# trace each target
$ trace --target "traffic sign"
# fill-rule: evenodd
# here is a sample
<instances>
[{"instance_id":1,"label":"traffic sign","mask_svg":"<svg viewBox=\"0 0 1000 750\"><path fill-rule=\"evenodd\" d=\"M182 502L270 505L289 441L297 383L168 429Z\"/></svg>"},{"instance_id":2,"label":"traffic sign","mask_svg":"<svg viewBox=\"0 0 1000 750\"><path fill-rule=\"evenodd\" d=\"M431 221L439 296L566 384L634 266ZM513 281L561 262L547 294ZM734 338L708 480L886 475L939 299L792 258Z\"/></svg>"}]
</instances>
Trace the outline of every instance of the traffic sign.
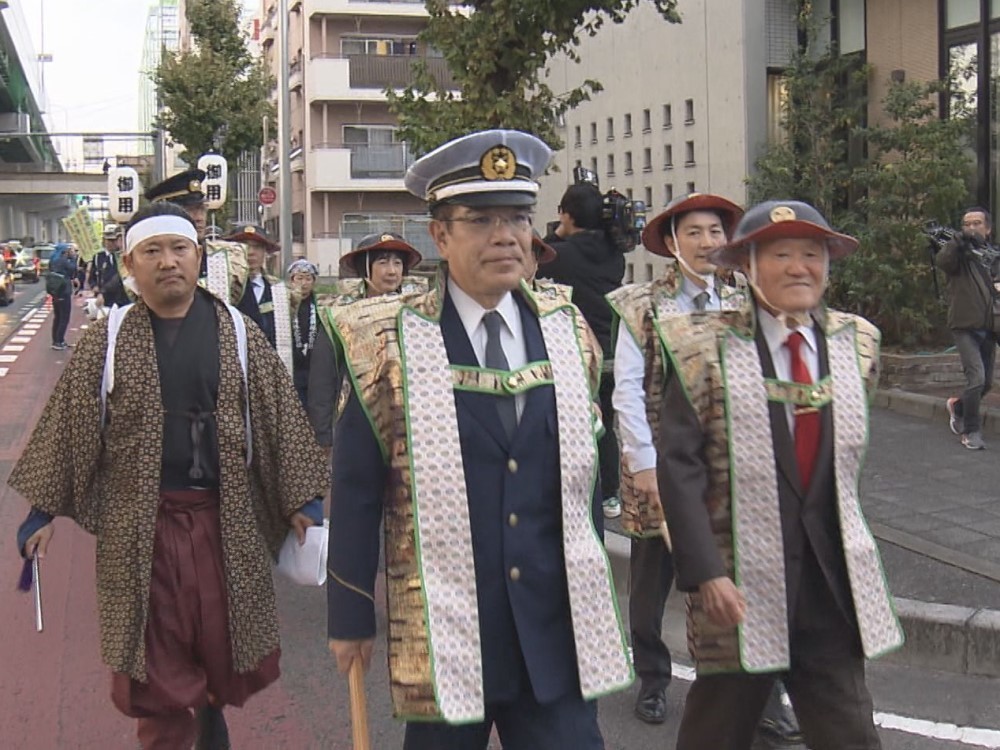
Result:
<instances>
[{"instance_id":1,"label":"traffic sign","mask_svg":"<svg viewBox=\"0 0 1000 750\"><path fill-rule=\"evenodd\" d=\"M275 189L271 187L262 187L258 194L258 198L261 205L266 206L271 206L277 201L277 193Z\"/></svg>"}]
</instances>

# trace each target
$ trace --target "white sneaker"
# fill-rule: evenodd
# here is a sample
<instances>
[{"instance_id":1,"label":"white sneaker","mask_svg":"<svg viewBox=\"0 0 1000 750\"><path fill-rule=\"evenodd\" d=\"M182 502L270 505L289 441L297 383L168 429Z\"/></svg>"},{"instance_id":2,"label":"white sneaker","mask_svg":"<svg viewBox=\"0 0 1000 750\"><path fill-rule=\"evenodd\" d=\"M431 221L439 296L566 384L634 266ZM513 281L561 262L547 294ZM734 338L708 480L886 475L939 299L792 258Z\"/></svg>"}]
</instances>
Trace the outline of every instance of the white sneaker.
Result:
<instances>
[{"instance_id":1,"label":"white sneaker","mask_svg":"<svg viewBox=\"0 0 1000 750\"><path fill-rule=\"evenodd\" d=\"M619 498L615 497L604 498L602 503L603 513L605 518L612 519L619 517L622 511Z\"/></svg>"}]
</instances>

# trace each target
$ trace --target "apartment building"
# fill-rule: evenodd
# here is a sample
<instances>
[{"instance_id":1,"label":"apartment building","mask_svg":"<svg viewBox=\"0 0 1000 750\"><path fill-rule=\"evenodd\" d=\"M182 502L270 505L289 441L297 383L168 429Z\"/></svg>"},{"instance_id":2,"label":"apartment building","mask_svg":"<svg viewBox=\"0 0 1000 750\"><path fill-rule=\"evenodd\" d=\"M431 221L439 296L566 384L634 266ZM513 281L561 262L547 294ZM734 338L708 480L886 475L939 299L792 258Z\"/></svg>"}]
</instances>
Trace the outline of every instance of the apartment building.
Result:
<instances>
[{"instance_id":1,"label":"apartment building","mask_svg":"<svg viewBox=\"0 0 1000 750\"><path fill-rule=\"evenodd\" d=\"M665 22L650 3L639 4L622 24L606 24L595 37L584 37L579 49L580 64L567 60L554 61L548 81L555 91L569 90L589 78L600 80L605 89L566 115L560 131L566 147L555 156L558 170L544 178L539 207L539 222L553 220L562 192L572 180L573 166L585 166L597 174L602 192L612 187L647 204L650 219L674 198L691 192L716 192L743 204L746 199L746 177L767 141L779 137L782 101L782 72L797 42L796 3L792 0L743 0L723 3L712 0L685 0L679 7L684 23L676 25ZM865 54L865 0L814 0L813 5L818 18L830 18L826 34L836 38L844 54ZM651 280L661 272L665 261L640 247L627 256L626 282ZM867 0L868 7L880 4L880 0Z\"/></svg>"},{"instance_id":2,"label":"apartment building","mask_svg":"<svg viewBox=\"0 0 1000 750\"><path fill-rule=\"evenodd\" d=\"M290 0L289 46L287 58L279 68L277 0L263 0L260 29L262 53L276 75L288 75L291 89L293 252L317 263L323 275L335 275L340 258L364 235L385 231L401 233L430 259L436 252L426 233L426 205L405 190L402 178L414 157L400 138L384 92L387 87L402 88L411 82L414 62L426 60L433 74L448 81L446 64L416 40L428 17L423 3L415 0ZM267 179L277 188L277 144L270 144L265 159Z\"/></svg>"}]
</instances>

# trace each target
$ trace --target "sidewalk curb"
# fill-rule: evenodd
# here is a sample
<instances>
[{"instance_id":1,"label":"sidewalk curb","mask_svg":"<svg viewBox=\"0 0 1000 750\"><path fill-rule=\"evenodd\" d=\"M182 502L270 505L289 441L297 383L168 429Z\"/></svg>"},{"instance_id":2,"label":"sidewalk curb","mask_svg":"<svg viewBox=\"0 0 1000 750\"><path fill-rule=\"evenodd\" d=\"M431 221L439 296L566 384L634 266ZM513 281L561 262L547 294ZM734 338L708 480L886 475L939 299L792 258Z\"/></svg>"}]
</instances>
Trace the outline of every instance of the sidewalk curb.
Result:
<instances>
[{"instance_id":1,"label":"sidewalk curb","mask_svg":"<svg viewBox=\"0 0 1000 750\"><path fill-rule=\"evenodd\" d=\"M877 389L873 402L875 406L908 416L938 421L947 426L949 417L945 398L914 393L895 388L891 389ZM982 432L990 434L1000 434L1000 411L994 407L983 407Z\"/></svg>"},{"instance_id":2,"label":"sidewalk curb","mask_svg":"<svg viewBox=\"0 0 1000 750\"><path fill-rule=\"evenodd\" d=\"M887 656L887 660L908 666L966 675L1000 677L1000 611L926 602L896 597L895 607L906 634L906 643L901 649ZM606 548L613 566L627 572L630 553L630 539L617 531L608 528L605 537ZM683 618L670 613L664 624L664 637L673 636L671 640L683 642L685 625Z\"/></svg>"}]
</instances>

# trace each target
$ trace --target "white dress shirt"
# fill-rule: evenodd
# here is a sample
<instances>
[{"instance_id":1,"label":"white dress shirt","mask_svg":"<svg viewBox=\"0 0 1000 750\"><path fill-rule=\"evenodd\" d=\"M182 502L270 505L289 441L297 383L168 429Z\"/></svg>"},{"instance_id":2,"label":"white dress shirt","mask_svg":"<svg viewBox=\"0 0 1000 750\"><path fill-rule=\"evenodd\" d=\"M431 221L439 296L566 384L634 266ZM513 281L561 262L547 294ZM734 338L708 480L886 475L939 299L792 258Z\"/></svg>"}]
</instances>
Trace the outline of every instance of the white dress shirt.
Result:
<instances>
[{"instance_id":1,"label":"white dress shirt","mask_svg":"<svg viewBox=\"0 0 1000 750\"><path fill-rule=\"evenodd\" d=\"M758 307L758 322L768 347L775 369L776 379L792 382L791 363L791 352L785 344L792 331L771 314ZM819 362L815 326L806 327L802 326L795 329L803 335L805 346L800 348L800 353L804 360L814 384L819 376ZM786 414L790 433L794 438L794 406L789 403L786 407Z\"/></svg>"},{"instance_id":2,"label":"white dress shirt","mask_svg":"<svg viewBox=\"0 0 1000 750\"><path fill-rule=\"evenodd\" d=\"M251 277L251 285L252 285L256 301L259 305L264 294L265 288L264 280L262 274L259 273Z\"/></svg>"},{"instance_id":3,"label":"white dress shirt","mask_svg":"<svg viewBox=\"0 0 1000 750\"><path fill-rule=\"evenodd\" d=\"M645 365L643 353L625 325L620 322L614 353L614 368L615 386L612 398L622 442L621 449L629 469L633 473L656 467L656 450L646 414L646 396L644 387ZM705 290L710 294L705 310L721 310L721 300L714 286L715 278L711 277L707 288L703 289L682 274L682 284L676 299L678 306L685 313L695 311L694 298Z\"/></svg>"},{"instance_id":4,"label":"white dress shirt","mask_svg":"<svg viewBox=\"0 0 1000 750\"><path fill-rule=\"evenodd\" d=\"M485 356L487 340L487 331L482 319L485 314L494 311L483 307L460 288L450 277L447 283L448 294L459 315L480 366L485 368ZM509 291L500 301L494 310L499 313L503 321L500 331L500 342L511 371L524 367L527 363L527 354L520 312L512 295ZM516 412L519 421L523 412L525 400L525 394L515 395Z\"/></svg>"}]
</instances>

